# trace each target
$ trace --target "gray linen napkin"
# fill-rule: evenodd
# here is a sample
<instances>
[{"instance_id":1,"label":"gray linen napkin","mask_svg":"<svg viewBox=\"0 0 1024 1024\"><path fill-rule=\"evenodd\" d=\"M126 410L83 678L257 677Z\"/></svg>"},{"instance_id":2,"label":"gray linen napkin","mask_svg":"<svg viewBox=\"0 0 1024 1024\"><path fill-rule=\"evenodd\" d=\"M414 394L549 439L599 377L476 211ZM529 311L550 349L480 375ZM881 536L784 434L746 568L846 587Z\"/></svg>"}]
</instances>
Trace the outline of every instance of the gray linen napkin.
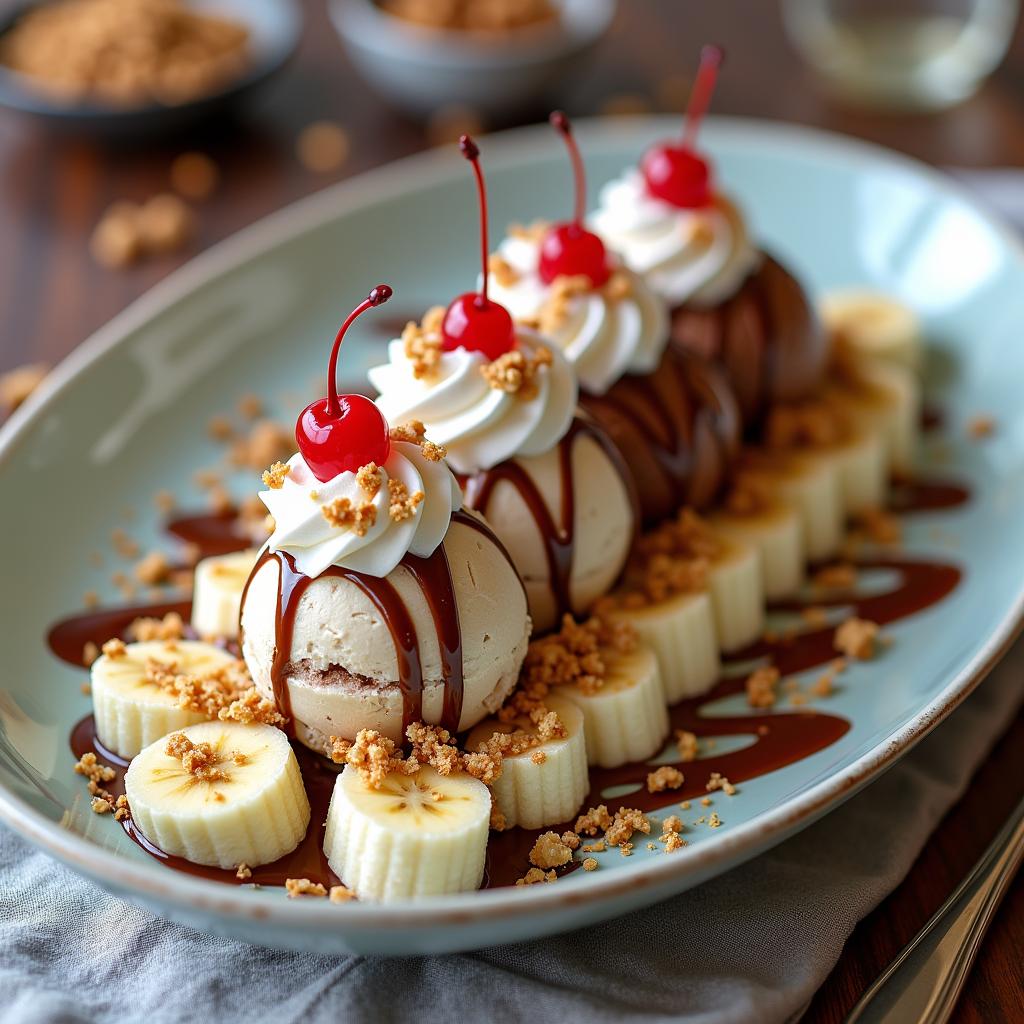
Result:
<instances>
[{"instance_id":1,"label":"gray linen napkin","mask_svg":"<svg viewBox=\"0 0 1024 1024\"><path fill-rule=\"evenodd\" d=\"M467 954L397 960L274 952L171 925L94 887L0 827L0 1020L3 1024L145 1020L150 1024L207 1019L223 1024L255 1022L415 1021L424 1024L458 1021L680 1021L708 1024L786 1021L806 1003L834 965L853 926L899 884L945 811L953 804L1024 698L1024 641L949 719L871 786L823 820L763 856L697 889L629 917L553 939Z\"/></svg>"}]
</instances>

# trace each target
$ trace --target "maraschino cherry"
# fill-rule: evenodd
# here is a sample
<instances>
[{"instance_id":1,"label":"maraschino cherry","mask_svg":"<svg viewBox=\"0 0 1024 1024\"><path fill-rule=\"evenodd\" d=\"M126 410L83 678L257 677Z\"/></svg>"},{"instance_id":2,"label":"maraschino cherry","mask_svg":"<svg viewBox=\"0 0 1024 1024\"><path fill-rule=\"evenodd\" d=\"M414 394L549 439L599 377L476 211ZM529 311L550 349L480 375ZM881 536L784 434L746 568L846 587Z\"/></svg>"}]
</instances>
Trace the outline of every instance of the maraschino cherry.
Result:
<instances>
[{"instance_id":1,"label":"maraschino cherry","mask_svg":"<svg viewBox=\"0 0 1024 1024\"><path fill-rule=\"evenodd\" d=\"M702 48L699 69L686 114L686 125L681 145L665 144L654 147L646 153L641 163L641 168L649 194L680 208L698 208L708 205L712 199L711 175L709 165L698 153L696 143L700 123L709 105L718 71L724 58L724 52L719 46L707 45Z\"/></svg>"},{"instance_id":2,"label":"maraschino cherry","mask_svg":"<svg viewBox=\"0 0 1024 1024\"><path fill-rule=\"evenodd\" d=\"M488 297L489 271L488 217L486 189L479 161L479 150L471 136L462 135L459 144L461 152L472 165L476 180L479 201L482 263L482 291L460 295L449 305L442 323L442 348L447 351L463 348L471 352L480 352L491 362L515 347L515 332L511 316L505 308Z\"/></svg>"},{"instance_id":3,"label":"maraschino cherry","mask_svg":"<svg viewBox=\"0 0 1024 1024\"><path fill-rule=\"evenodd\" d=\"M390 451L389 427L381 412L371 400L359 394L338 395L336 373L340 346L351 324L366 310L381 305L390 299L393 293L389 285L381 284L372 289L367 298L352 311L337 333L330 356L327 381L327 397L316 400L304 409L297 420L295 435L300 452L317 479L324 483L346 471L356 471L371 461L381 466L387 459Z\"/></svg>"},{"instance_id":4,"label":"maraschino cherry","mask_svg":"<svg viewBox=\"0 0 1024 1024\"><path fill-rule=\"evenodd\" d=\"M600 287L608 280L610 273L606 249L600 238L583 226L586 197L585 172L579 149L573 136L569 119L562 111L554 111L549 120L564 139L573 165L575 189L575 207L573 221L555 224L547 233L542 243L538 268L543 283L550 284L559 276L586 276L594 287Z\"/></svg>"}]
</instances>

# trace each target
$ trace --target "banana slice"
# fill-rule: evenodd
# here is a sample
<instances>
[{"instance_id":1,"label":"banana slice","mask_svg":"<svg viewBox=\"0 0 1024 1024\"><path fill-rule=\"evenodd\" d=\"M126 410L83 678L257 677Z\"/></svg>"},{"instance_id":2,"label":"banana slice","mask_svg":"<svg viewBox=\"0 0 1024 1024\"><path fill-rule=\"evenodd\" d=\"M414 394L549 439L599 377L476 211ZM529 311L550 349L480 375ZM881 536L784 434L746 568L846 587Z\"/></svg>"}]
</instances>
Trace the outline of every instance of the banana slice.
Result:
<instances>
[{"instance_id":1,"label":"banana slice","mask_svg":"<svg viewBox=\"0 0 1024 1024\"><path fill-rule=\"evenodd\" d=\"M821 313L824 323L831 333L839 336L852 351L866 360L891 362L913 370L920 366L922 358L922 333L919 320L912 310L884 293L865 289L849 289L830 293L821 300Z\"/></svg>"},{"instance_id":2,"label":"banana slice","mask_svg":"<svg viewBox=\"0 0 1024 1024\"><path fill-rule=\"evenodd\" d=\"M657 659L667 701L672 704L684 698L703 694L713 686L719 675L721 665L713 602L709 591L679 594L664 601L638 608L618 608L608 614L610 618L629 622L635 629L640 640L653 649Z\"/></svg>"},{"instance_id":3,"label":"banana slice","mask_svg":"<svg viewBox=\"0 0 1024 1024\"><path fill-rule=\"evenodd\" d=\"M250 866L271 863L296 848L305 835L311 814L296 758L284 733L274 727L215 721L191 726L149 745L133 759L125 775L125 788L134 822L148 840L164 852L199 864L229 869L244 863ZM173 743L182 743L179 754L167 753ZM190 755L197 761L190 765Z\"/></svg>"},{"instance_id":4,"label":"banana slice","mask_svg":"<svg viewBox=\"0 0 1024 1024\"><path fill-rule=\"evenodd\" d=\"M766 600L771 601L791 597L800 589L805 577L805 560L801 520L796 510L790 506L774 501L752 513L737 513L726 510L715 512L709 516L709 522L715 532L726 539L753 547L759 552L762 581Z\"/></svg>"},{"instance_id":5,"label":"banana slice","mask_svg":"<svg viewBox=\"0 0 1024 1024\"><path fill-rule=\"evenodd\" d=\"M882 508L887 503L889 471L883 434L878 428L868 429L862 427L855 431L848 441L837 446L835 453L838 460L838 471L841 503L845 514L849 517L870 508Z\"/></svg>"},{"instance_id":6,"label":"banana slice","mask_svg":"<svg viewBox=\"0 0 1024 1024\"><path fill-rule=\"evenodd\" d=\"M746 452L747 465L743 468L772 497L793 508L800 516L804 554L811 562L832 558L841 546L845 524L839 476L839 461L834 454L815 452L777 452L755 450Z\"/></svg>"},{"instance_id":7,"label":"banana slice","mask_svg":"<svg viewBox=\"0 0 1024 1024\"><path fill-rule=\"evenodd\" d=\"M235 659L224 650L207 643L179 640L170 644L160 641L125 644L124 652L115 656L104 654L91 666L91 688L97 738L107 749L126 759L134 757L146 746L173 731L205 721L207 716L178 707L178 698L146 679L146 663L154 661L185 674L203 675L233 663Z\"/></svg>"},{"instance_id":8,"label":"banana slice","mask_svg":"<svg viewBox=\"0 0 1024 1024\"><path fill-rule=\"evenodd\" d=\"M198 636L237 639L238 633L241 595L259 553L255 548L203 559L195 567L191 623Z\"/></svg>"},{"instance_id":9,"label":"banana slice","mask_svg":"<svg viewBox=\"0 0 1024 1024\"><path fill-rule=\"evenodd\" d=\"M566 729L566 736L549 740L520 754L503 758L501 774L490 788L508 826L538 828L567 821L578 812L589 789L588 764L583 711L564 696L551 693L545 700L546 706L558 715ZM488 719L474 728L467 739L467 749L474 752L496 732L535 731L529 719L525 717L508 722Z\"/></svg>"},{"instance_id":10,"label":"banana slice","mask_svg":"<svg viewBox=\"0 0 1024 1024\"><path fill-rule=\"evenodd\" d=\"M712 564L708 579L719 646L722 652L731 653L757 640L763 634L765 619L765 595L758 552L753 546L721 537L722 551Z\"/></svg>"},{"instance_id":11,"label":"banana slice","mask_svg":"<svg viewBox=\"0 0 1024 1024\"><path fill-rule=\"evenodd\" d=\"M482 882L489 829L491 794L484 784L464 773L442 776L434 769L423 765L413 777L392 771L378 790L369 787L350 765L337 778L328 814L324 849L331 867L361 899L387 902L477 889Z\"/></svg>"},{"instance_id":12,"label":"banana slice","mask_svg":"<svg viewBox=\"0 0 1024 1024\"><path fill-rule=\"evenodd\" d=\"M660 750L669 732L670 726L657 659L652 649L640 643L627 653L604 647L601 652L606 668L605 680L601 688L588 693L573 684L560 687L558 694L578 707L583 713L587 756L590 764L610 768L650 758Z\"/></svg>"},{"instance_id":13,"label":"banana slice","mask_svg":"<svg viewBox=\"0 0 1024 1024\"><path fill-rule=\"evenodd\" d=\"M895 475L909 475L915 466L920 440L921 406L921 386L916 374L902 365L862 363L857 365L857 381L845 381L829 389L829 400L844 403L853 421L866 431L881 433L888 470Z\"/></svg>"}]
</instances>

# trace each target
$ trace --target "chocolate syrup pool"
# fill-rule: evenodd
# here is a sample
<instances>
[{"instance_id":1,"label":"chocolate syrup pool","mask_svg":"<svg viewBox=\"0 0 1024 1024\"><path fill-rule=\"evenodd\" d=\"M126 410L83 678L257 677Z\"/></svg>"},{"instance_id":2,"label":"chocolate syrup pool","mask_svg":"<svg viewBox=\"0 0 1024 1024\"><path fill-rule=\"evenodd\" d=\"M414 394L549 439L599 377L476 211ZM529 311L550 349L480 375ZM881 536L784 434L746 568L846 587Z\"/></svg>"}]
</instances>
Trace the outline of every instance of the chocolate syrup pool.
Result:
<instances>
[{"instance_id":1,"label":"chocolate syrup pool","mask_svg":"<svg viewBox=\"0 0 1024 1024\"><path fill-rule=\"evenodd\" d=\"M704 706L744 691L744 672L732 676L729 669L743 662L770 659L784 676L829 663L835 657L833 625L762 641L724 660L726 676L708 693L670 707L671 727L697 734L702 757L679 765L687 779L682 787L669 793L648 794L645 783L652 764L641 761L612 769L590 768L591 788L582 809L615 799L648 813L677 802L704 796L707 778L716 771L736 785L807 758L837 742L851 727L847 719L811 708L782 712L704 717ZM172 869L230 884L282 886L287 878L306 878L329 887L340 882L328 865L322 849L323 829L338 768L295 741L295 750L312 809L307 835L297 849L274 863L252 868L252 878L240 881L233 871L201 866L164 853L142 836L129 818L121 825L143 850ZM856 560L857 569L888 569L896 580L889 589L866 596L837 589L814 599L817 607L845 607L853 614L885 625L937 604L957 586L962 574L953 564L897 557ZM92 611L60 621L48 633L48 643L55 656L81 669L83 647L125 634L134 618L177 612L188 622L191 603L182 601ZM484 887L512 886L529 868L528 854L540 832L571 827L569 822L536 830L517 828L490 835ZM183 516L168 524L169 533L200 548L203 556L247 547L229 514ZM910 482L896 487L893 506L903 513L949 508L968 500L968 491L958 485L939 482ZM108 789L120 796L126 762L104 749L97 739L91 714L76 725L69 740L76 759L90 750L118 772ZM713 739L723 736L749 738L745 746L718 755ZM778 610L799 612L800 602L785 602L772 606ZM420 584L434 591L434 580L428 572ZM433 598L444 605L444 587Z\"/></svg>"}]
</instances>

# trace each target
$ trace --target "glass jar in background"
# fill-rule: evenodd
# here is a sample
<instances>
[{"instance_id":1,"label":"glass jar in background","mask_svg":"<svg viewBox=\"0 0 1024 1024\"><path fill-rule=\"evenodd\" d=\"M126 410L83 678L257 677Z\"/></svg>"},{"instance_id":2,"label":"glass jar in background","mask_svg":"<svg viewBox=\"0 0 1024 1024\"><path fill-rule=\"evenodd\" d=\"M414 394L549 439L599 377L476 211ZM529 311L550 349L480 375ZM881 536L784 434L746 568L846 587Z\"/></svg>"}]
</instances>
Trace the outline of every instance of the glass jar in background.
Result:
<instances>
[{"instance_id":1,"label":"glass jar in background","mask_svg":"<svg viewBox=\"0 0 1024 1024\"><path fill-rule=\"evenodd\" d=\"M1019 11L1019 0L782 0L785 24L793 42L830 89L844 99L872 107L899 110L939 109L969 97L1002 60L1009 46Z\"/></svg>"}]
</instances>

